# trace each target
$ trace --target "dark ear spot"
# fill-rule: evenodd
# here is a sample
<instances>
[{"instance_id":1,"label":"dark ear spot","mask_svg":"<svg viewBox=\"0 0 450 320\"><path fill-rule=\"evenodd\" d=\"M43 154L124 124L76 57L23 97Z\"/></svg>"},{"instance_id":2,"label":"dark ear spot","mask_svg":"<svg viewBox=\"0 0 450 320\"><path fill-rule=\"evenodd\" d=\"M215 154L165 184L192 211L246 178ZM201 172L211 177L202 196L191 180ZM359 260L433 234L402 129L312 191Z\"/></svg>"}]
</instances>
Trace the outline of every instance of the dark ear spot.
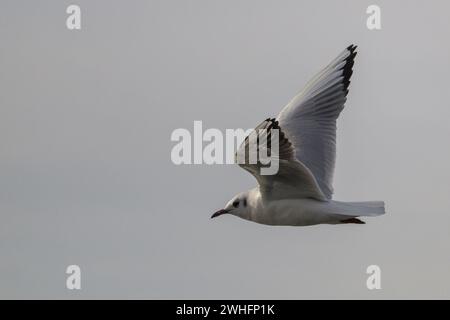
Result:
<instances>
[{"instance_id":1,"label":"dark ear spot","mask_svg":"<svg viewBox=\"0 0 450 320\"><path fill-rule=\"evenodd\" d=\"M247 199L245 198L244 197L243 202L244 207L248 206L247 205Z\"/></svg>"},{"instance_id":2,"label":"dark ear spot","mask_svg":"<svg viewBox=\"0 0 450 320\"><path fill-rule=\"evenodd\" d=\"M232 203L233 207L237 208L239 204L239 200L236 200Z\"/></svg>"}]
</instances>

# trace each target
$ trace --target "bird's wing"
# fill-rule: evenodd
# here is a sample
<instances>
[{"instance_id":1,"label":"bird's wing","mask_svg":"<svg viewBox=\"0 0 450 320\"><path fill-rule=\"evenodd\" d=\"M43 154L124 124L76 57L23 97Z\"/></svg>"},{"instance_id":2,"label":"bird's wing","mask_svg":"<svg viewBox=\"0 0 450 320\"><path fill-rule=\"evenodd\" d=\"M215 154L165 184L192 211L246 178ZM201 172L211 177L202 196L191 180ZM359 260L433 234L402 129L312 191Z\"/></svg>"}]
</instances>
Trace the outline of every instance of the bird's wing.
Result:
<instances>
[{"instance_id":1,"label":"bird's wing","mask_svg":"<svg viewBox=\"0 0 450 320\"><path fill-rule=\"evenodd\" d=\"M356 52L356 46L351 45L347 48L326 67L313 78L298 95L293 98L290 103L283 108L277 118L287 137L292 144L295 151L295 157L311 171L325 196L330 199L333 192L332 182L336 155L336 121L345 104Z\"/></svg>"},{"instance_id":2,"label":"bird's wing","mask_svg":"<svg viewBox=\"0 0 450 320\"><path fill-rule=\"evenodd\" d=\"M311 171L300 162L296 160L291 142L287 138L279 124L275 119L266 119L246 138L237 151L236 156L236 161L241 167L249 172L255 177L259 184L259 188L261 193L265 199L275 200L291 198L314 198L320 200L326 200L325 196L322 192ZM262 169L273 166L275 160L278 164L278 171L274 174L264 174ZM268 155L272 163L261 161L260 154ZM278 134L278 140L272 139L275 129ZM273 141L278 141L278 148L273 148Z\"/></svg>"}]
</instances>

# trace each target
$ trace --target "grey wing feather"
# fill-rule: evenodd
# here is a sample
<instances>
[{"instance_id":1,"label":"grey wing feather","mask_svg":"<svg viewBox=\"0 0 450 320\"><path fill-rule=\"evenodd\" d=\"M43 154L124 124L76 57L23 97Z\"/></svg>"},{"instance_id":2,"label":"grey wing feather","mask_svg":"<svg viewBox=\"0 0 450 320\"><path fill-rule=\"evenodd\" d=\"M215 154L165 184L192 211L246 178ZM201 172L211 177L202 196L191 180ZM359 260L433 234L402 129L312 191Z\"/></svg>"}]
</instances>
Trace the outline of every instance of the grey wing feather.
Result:
<instances>
[{"instance_id":1,"label":"grey wing feather","mask_svg":"<svg viewBox=\"0 0 450 320\"><path fill-rule=\"evenodd\" d=\"M320 187L326 198L331 199L333 191L332 183L336 156L336 121L345 104L356 52L356 46L351 45L347 48L326 67L313 78L298 95L294 97L291 101L280 113L277 118L287 137L294 147L296 159L307 167L311 171Z\"/></svg>"},{"instance_id":2,"label":"grey wing feather","mask_svg":"<svg viewBox=\"0 0 450 320\"><path fill-rule=\"evenodd\" d=\"M279 124L275 119L267 119L255 128L255 129L244 141L239 148L236 154L236 162L244 169L249 172L255 177L259 184L259 188L262 195L265 199L276 200L294 198L305 198L310 197L319 200L327 200L310 170L297 160L291 143L287 138ZM268 148L262 153L271 155L272 162L275 158L278 162L278 172L273 175L265 175L261 174L261 168L265 166L258 157L260 148ZM272 150L271 142L271 130L278 130L278 151ZM252 153L256 162L251 164L251 160Z\"/></svg>"}]
</instances>

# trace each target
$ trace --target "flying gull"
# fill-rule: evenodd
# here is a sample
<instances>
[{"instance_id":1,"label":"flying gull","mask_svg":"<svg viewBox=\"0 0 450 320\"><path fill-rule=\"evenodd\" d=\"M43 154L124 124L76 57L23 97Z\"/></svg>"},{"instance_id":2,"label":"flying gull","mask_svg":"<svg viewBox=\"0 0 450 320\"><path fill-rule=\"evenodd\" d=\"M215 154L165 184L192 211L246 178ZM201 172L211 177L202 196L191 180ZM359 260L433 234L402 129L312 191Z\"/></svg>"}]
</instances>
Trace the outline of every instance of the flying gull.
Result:
<instances>
[{"instance_id":1,"label":"flying gull","mask_svg":"<svg viewBox=\"0 0 450 320\"><path fill-rule=\"evenodd\" d=\"M253 165L247 161L238 164L254 176L259 184L256 188L238 194L222 209L213 214L211 218L229 214L258 223L269 225L305 226L320 224L364 224L358 217L371 217L385 214L384 201L344 202L332 200L333 189L332 182L336 153L336 121L345 104L357 47L351 44L326 67L307 83L304 89L285 106L277 117L264 120L254 131L262 132L278 129L278 151L279 169L275 175L261 175L262 161L256 161ZM247 137L238 150L236 155L245 153L257 140ZM267 147L270 150L270 142Z\"/></svg>"}]
</instances>

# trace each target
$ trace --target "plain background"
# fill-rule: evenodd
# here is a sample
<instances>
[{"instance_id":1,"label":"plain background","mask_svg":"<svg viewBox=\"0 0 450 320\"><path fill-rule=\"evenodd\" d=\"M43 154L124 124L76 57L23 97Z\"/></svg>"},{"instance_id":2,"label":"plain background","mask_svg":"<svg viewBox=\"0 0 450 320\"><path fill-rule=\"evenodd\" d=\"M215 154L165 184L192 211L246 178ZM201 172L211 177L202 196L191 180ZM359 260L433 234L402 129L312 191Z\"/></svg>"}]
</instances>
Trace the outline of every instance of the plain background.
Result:
<instances>
[{"instance_id":1,"label":"plain background","mask_svg":"<svg viewBox=\"0 0 450 320\"><path fill-rule=\"evenodd\" d=\"M448 1L376 1L382 11L382 31L369 31L366 27L366 9L373 1L209 1L32 1L2 0L0 6L0 298L342 298L450 298L450 170L449 136L450 8ZM229 216L210 221L210 214L221 207L235 194L256 185L252 177L236 165L174 165L170 160L172 130L180 127L192 130L193 120L202 120L205 128L251 128L267 117L274 116L303 86L305 82L352 42L359 47L347 105L338 122L338 149L335 182L336 200L385 200L388 213L363 225L292 227L267 227ZM82 267L82 291L67 291L65 268L72 263ZM66 7L74 2L82 9L82 30L70 32L66 27ZM375 263L382 269L381 291L366 289L366 268Z\"/></svg>"}]
</instances>

